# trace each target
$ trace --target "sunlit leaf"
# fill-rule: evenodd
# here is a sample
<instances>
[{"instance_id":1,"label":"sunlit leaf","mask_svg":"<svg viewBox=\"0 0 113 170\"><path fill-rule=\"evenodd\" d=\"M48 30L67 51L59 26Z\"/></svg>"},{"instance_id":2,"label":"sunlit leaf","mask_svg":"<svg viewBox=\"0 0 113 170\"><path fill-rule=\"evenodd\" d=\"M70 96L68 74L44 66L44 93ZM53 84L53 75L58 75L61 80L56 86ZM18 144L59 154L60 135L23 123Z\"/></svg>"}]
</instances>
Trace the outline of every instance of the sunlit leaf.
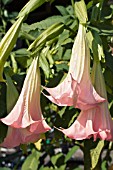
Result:
<instances>
[{"instance_id":1,"label":"sunlit leaf","mask_svg":"<svg viewBox=\"0 0 113 170\"><path fill-rule=\"evenodd\" d=\"M72 156L79 148L78 146L73 146L67 154L65 158L65 162L67 162Z\"/></svg>"},{"instance_id":2,"label":"sunlit leaf","mask_svg":"<svg viewBox=\"0 0 113 170\"><path fill-rule=\"evenodd\" d=\"M22 166L22 170L37 170L39 162L39 158L41 153L37 151L34 149L33 148L32 152L26 159Z\"/></svg>"},{"instance_id":3,"label":"sunlit leaf","mask_svg":"<svg viewBox=\"0 0 113 170\"><path fill-rule=\"evenodd\" d=\"M15 44L18 37L19 32L21 27L22 22L24 17L22 17L18 19L12 26L8 31L3 38L0 43L0 81L3 81L2 74L3 73L3 69L5 62L7 59Z\"/></svg>"}]
</instances>

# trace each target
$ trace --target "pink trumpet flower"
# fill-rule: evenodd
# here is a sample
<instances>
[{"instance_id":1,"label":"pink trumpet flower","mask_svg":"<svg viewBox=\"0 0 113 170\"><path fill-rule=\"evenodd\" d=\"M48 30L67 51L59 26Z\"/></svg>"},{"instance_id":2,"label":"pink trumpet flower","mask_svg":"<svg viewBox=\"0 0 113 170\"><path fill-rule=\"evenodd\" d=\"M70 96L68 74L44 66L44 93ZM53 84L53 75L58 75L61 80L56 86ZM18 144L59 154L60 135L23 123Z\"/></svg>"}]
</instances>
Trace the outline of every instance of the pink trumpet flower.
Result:
<instances>
[{"instance_id":1,"label":"pink trumpet flower","mask_svg":"<svg viewBox=\"0 0 113 170\"><path fill-rule=\"evenodd\" d=\"M26 131L26 132L33 133L38 135L47 131L51 129L47 124L44 118L43 117L40 106L40 73L38 65L38 58L34 59L28 71L27 75L25 79L21 93L18 99L16 104L12 110L6 117L1 119L2 122L7 125L13 128L17 128L17 130L15 129L16 130L12 130L12 134L16 132L21 135L22 134ZM24 128L27 128L25 131ZM18 130L19 128L20 130L19 132Z\"/></svg>"},{"instance_id":2,"label":"pink trumpet flower","mask_svg":"<svg viewBox=\"0 0 113 170\"><path fill-rule=\"evenodd\" d=\"M8 127L8 130L6 138L4 139L3 143L0 144L1 147L12 148L20 145L21 144L33 143L40 139L41 135L40 137L40 134L36 134L29 131L29 128L19 128L21 129L16 128Z\"/></svg>"},{"instance_id":3,"label":"pink trumpet flower","mask_svg":"<svg viewBox=\"0 0 113 170\"><path fill-rule=\"evenodd\" d=\"M66 77L62 83L57 86L53 88L49 88L45 87L44 88L50 95L43 94L54 103L60 106L73 106L82 110L86 110L89 109L100 103L105 101L105 99L104 99L98 95L93 86L91 83L90 76L90 54L89 49L87 44L86 33L86 28L82 25L80 23L77 35L72 49L72 53L70 61L70 65L67 77Z\"/></svg>"},{"instance_id":4,"label":"pink trumpet flower","mask_svg":"<svg viewBox=\"0 0 113 170\"><path fill-rule=\"evenodd\" d=\"M86 110L82 110L80 114L73 124L67 129L58 129L61 131L67 136L70 138L78 140L87 139L93 137L95 141L97 137L103 140L109 140L107 141L113 140L113 122L108 109L108 101L101 103L96 106L93 108ZM99 94L107 100L107 96L106 92L104 79L102 74L101 67L99 62L94 62L93 72L92 75L95 87L95 88Z\"/></svg>"}]
</instances>

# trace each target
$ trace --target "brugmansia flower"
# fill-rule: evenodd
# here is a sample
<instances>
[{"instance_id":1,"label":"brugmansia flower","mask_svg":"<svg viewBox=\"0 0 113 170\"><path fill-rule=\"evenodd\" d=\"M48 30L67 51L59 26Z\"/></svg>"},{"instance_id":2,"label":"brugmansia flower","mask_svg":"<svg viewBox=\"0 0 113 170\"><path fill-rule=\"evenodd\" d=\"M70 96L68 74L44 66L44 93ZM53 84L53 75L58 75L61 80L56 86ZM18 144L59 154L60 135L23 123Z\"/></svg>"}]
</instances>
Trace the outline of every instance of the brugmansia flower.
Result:
<instances>
[{"instance_id":1,"label":"brugmansia flower","mask_svg":"<svg viewBox=\"0 0 113 170\"><path fill-rule=\"evenodd\" d=\"M73 124L67 129L60 129L64 134L70 138L79 140L86 139L87 139L93 136L95 141L97 137L103 140L113 140L113 122L110 115L108 108L107 96L106 92L104 79L103 76L101 69L100 63L98 62L94 62L93 73L92 73L94 85L95 85L95 88L100 95L106 99L106 102L101 103L96 106L93 108L86 110L82 110L80 114Z\"/></svg>"},{"instance_id":2,"label":"brugmansia flower","mask_svg":"<svg viewBox=\"0 0 113 170\"><path fill-rule=\"evenodd\" d=\"M104 101L104 99L99 96L95 90L91 83L90 76L90 54L89 49L87 44L86 35L86 31L84 26L80 24L79 27L78 33L75 40L73 47L72 52L70 63L69 71L67 76L62 83L57 86L53 88L49 88L45 87L43 88L51 95L46 95L44 94L46 97L54 103L60 106L73 106L81 109L84 110L94 107L96 104Z\"/></svg>"},{"instance_id":3,"label":"brugmansia flower","mask_svg":"<svg viewBox=\"0 0 113 170\"><path fill-rule=\"evenodd\" d=\"M40 106L40 74L38 64L38 59L36 58L35 60L35 57L29 69L26 77L24 83L21 93L17 101L17 102L12 110L6 117L1 119L2 122L10 127L9 131L8 132L8 137L12 136L12 138L13 138L12 134L16 134L17 133L16 137L21 141L19 142L23 141L23 143L30 141L30 137L33 141L35 137L36 140L36 134L38 139L39 137L39 135L49 130L50 130L50 128L43 117ZM17 142L16 140L15 138L15 142ZM13 128L15 129L10 129ZM20 139L19 137L20 135Z\"/></svg>"},{"instance_id":4,"label":"brugmansia flower","mask_svg":"<svg viewBox=\"0 0 113 170\"><path fill-rule=\"evenodd\" d=\"M3 143L0 144L0 146L8 148L12 148L20 145L21 144L33 143L40 139L41 137L41 135L40 134L36 134L29 131L29 128L19 128L21 129L16 128L8 127L8 130L6 138L4 139Z\"/></svg>"}]
</instances>

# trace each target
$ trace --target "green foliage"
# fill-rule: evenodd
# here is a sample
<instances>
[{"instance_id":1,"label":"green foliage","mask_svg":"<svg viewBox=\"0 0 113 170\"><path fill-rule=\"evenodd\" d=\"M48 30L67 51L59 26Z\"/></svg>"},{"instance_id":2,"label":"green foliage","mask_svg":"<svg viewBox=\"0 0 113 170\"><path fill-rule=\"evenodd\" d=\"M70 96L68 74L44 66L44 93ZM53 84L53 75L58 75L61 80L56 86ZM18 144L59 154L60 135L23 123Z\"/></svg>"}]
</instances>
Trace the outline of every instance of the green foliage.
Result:
<instances>
[{"instance_id":1,"label":"green foliage","mask_svg":"<svg viewBox=\"0 0 113 170\"><path fill-rule=\"evenodd\" d=\"M45 0L30 0L22 9L19 13L18 17L22 17L27 15L31 12L35 10L35 9L39 7L45 2L47 1Z\"/></svg>"},{"instance_id":2,"label":"green foliage","mask_svg":"<svg viewBox=\"0 0 113 170\"><path fill-rule=\"evenodd\" d=\"M1 41L0 46L0 79L4 78L5 82L0 84L0 117L5 117L7 113L12 109L18 97L18 95L21 91L25 75L35 55L39 56L39 63L41 74L41 84L50 87L54 87L63 81L67 74L69 67L69 63L73 44L76 37L79 22L87 26L87 34L88 44L91 54L91 67L92 69L93 60L99 57L106 84L106 89L107 89L109 105L112 116L113 106L113 41L112 43L113 29L112 23L113 5L108 5L108 1L102 0L92 0L87 3L83 0L77 1L68 2L68 5L56 5L57 14L46 17L39 21L39 17L37 14L38 22L28 24L27 18L31 12L47 2L46 0L30 0L22 9L17 16L17 13L12 13L4 12L7 5L11 3L12 0L2 0L3 8L1 8L2 12L0 17L2 20L0 27L0 37ZM80 170L79 163L73 156L81 149L84 153L84 169L86 170L95 169L93 170L100 169L105 170L112 161L110 155L112 149L113 149L109 142L99 140L95 141L89 139L76 142L66 137L53 126L58 127L68 128L76 119L80 112L79 110L72 107L60 107L52 103L41 94L41 105L43 114L49 124L53 130L45 134L45 139L42 140L40 144L41 149L39 151L34 144L26 146L27 145L20 147L25 151L24 155L24 162L21 163L22 170L55 170L53 169L60 170ZM7 133L7 128L4 124L0 123L0 143L3 141ZM6 34L7 22L14 23ZM107 148L107 152L104 158L101 156ZM0 170L4 169L8 170L10 168L0 167ZM17 40L20 42L21 46L19 48ZM18 20L14 22L16 15ZM17 153L16 159L20 156ZM22 160L19 157L19 162ZM25 155L28 151L27 157ZM43 11L43 5L41 9ZM83 164L83 157L82 162Z\"/></svg>"},{"instance_id":3,"label":"green foliage","mask_svg":"<svg viewBox=\"0 0 113 170\"><path fill-rule=\"evenodd\" d=\"M32 170L37 170L37 169L39 162L40 153L38 152L34 149L33 149L31 154L27 157L23 165L22 166L22 170L27 170L25 169Z\"/></svg>"},{"instance_id":4,"label":"green foliage","mask_svg":"<svg viewBox=\"0 0 113 170\"><path fill-rule=\"evenodd\" d=\"M76 146L73 146L66 156L65 158L65 162L67 162L78 149L80 147Z\"/></svg>"}]
</instances>

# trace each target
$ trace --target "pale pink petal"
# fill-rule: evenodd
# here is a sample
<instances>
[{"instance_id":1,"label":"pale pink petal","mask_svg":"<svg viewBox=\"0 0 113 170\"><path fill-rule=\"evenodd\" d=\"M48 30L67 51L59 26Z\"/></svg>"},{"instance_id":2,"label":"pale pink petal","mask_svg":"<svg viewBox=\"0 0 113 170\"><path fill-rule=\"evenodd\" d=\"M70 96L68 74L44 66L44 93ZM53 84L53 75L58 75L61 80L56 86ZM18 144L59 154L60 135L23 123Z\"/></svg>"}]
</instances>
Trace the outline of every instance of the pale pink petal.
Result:
<instances>
[{"instance_id":1,"label":"pale pink petal","mask_svg":"<svg viewBox=\"0 0 113 170\"><path fill-rule=\"evenodd\" d=\"M102 103L101 105L95 108L89 109L90 110L81 111L81 112L77 119L68 129L58 129L61 131L67 136L70 138L78 140L87 139L94 137L94 140L96 140L96 138L99 138L103 140L113 140L113 122L111 118L107 107L107 103Z\"/></svg>"},{"instance_id":2,"label":"pale pink petal","mask_svg":"<svg viewBox=\"0 0 113 170\"><path fill-rule=\"evenodd\" d=\"M11 148L21 145L19 144L24 144L33 143L40 139L40 134L36 134L29 132L29 130L27 128L23 129L18 129L10 127L8 129L7 135L3 142L3 143L0 144L1 147Z\"/></svg>"},{"instance_id":3,"label":"pale pink petal","mask_svg":"<svg viewBox=\"0 0 113 170\"><path fill-rule=\"evenodd\" d=\"M33 133L33 128L34 130L34 131L38 131L38 133L46 132L46 131L51 129L47 124L44 119L41 111L40 104L40 74L38 64L38 58L36 59L34 59L29 69L26 77L24 83L21 93L18 100L16 104L12 110L6 117L1 119L1 121L5 124L15 128L25 128L29 126L29 128Z\"/></svg>"},{"instance_id":4,"label":"pale pink petal","mask_svg":"<svg viewBox=\"0 0 113 170\"><path fill-rule=\"evenodd\" d=\"M94 61L94 64L92 78L93 82L98 93L106 99L106 101L97 105L94 107L90 109L86 110L82 110L80 114L73 124L67 129L60 129L64 134L70 138L79 140L86 139L93 137L95 141L98 137L99 138L103 140L113 141L113 121L110 115L108 107L107 97L105 85L104 78L102 73L101 68L99 61L97 62Z\"/></svg>"},{"instance_id":5,"label":"pale pink petal","mask_svg":"<svg viewBox=\"0 0 113 170\"><path fill-rule=\"evenodd\" d=\"M50 93L50 96L43 93L46 97L54 103L60 106L69 106L76 105L77 93L76 94L77 90L77 85L76 87L77 82L74 80L73 79L71 75L69 74L68 74L64 81L56 87L55 88L51 88L43 87L46 91Z\"/></svg>"},{"instance_id":6,"label":"pale pink petal","mask_svg":"<svg viewBox=\"0 0 113 170\"><path fill-rule=\"evenodd\" d=\"M43 88L51 95L46 95L44 94L47 98L56 104L60 106L73 106L82 110L86 110L91 108L97 105L97 104L105 101L105 99L99 96L97 92L95 90L91 82L90 75L90 52L87 43L86 35L86 31L84 26L80 24L77 36L76 37L72 50L72 55L71 55L69 71L67 76L62 83L57 86L53 88L49 88L45 87Z\"/></svg>"}]
</instances>

